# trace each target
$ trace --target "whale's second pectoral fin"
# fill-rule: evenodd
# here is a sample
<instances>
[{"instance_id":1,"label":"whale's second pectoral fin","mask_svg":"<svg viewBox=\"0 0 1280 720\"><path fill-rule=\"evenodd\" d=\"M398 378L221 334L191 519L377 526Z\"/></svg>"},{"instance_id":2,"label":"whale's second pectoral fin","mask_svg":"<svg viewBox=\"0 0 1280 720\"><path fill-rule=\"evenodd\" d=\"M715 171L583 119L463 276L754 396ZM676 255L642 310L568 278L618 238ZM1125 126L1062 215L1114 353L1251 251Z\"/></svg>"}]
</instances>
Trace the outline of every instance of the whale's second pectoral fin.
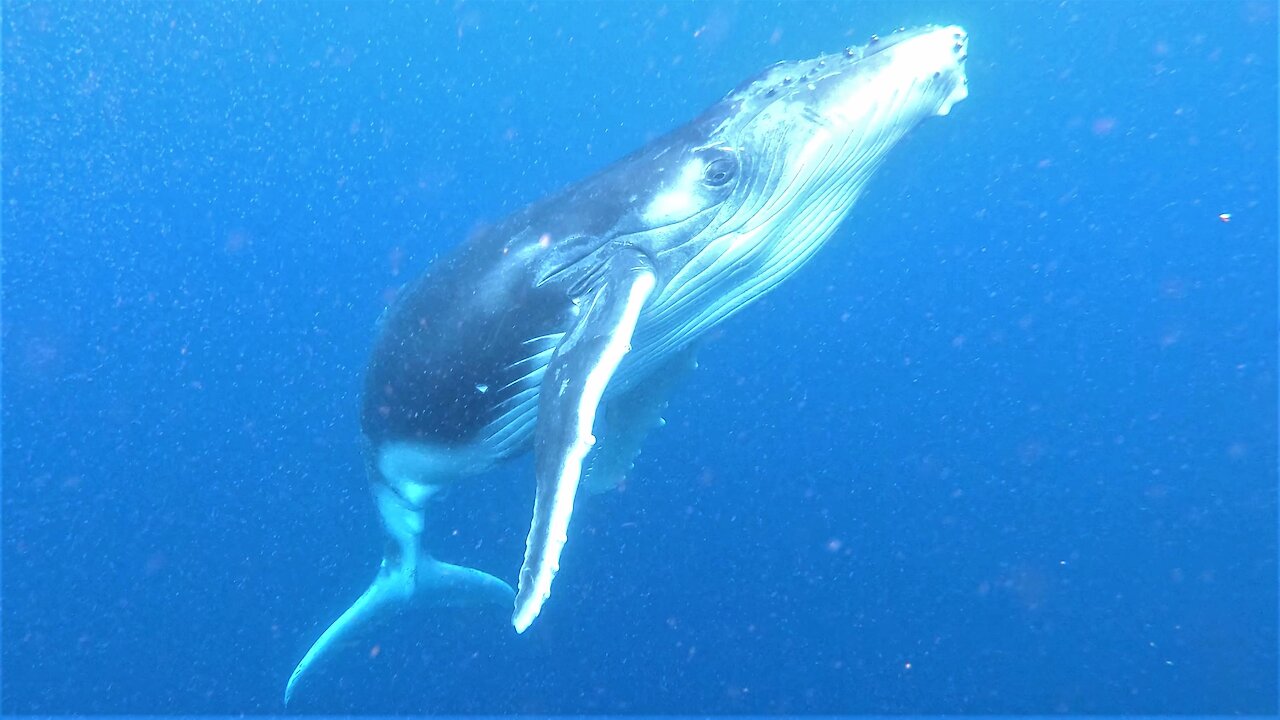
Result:
<instances>
[{"instance_id":1,"label":"whale's second pectoral fin","mask_svg":"<svg viewBox=\"0 0 1280 720\"><path fill-rule=\"evenodd\" d=\"M663 416L672 392L697 365L695 357L698 348L695 343L669 358L641 380L621 392L610 392L601 411L604 416L604 433L589 457L582 484L591 493L604 493L619 487L631 471L647 434L664 423Z\"/></svg>"},{"instance_id":2,"label":"whale's second pectoral fin","mask_svg":"<svg viewBox=\"0 0 1280 720\"><path fill-rule=\"evenodd\" d=\"M656 286L656 277L647 257L636 251L623 249L609 259L593 288L580 301L581 312L572 328L562 338L542 379L535 439L535 455L537 482L534 511L516 598L513 624L517 632L524 632L538 614L549 593L566 537L575 496L582 476L584 462L595 441L593 430L597 412L606 387L628 350L642 307Z\"/></svg>"}]
</instances>

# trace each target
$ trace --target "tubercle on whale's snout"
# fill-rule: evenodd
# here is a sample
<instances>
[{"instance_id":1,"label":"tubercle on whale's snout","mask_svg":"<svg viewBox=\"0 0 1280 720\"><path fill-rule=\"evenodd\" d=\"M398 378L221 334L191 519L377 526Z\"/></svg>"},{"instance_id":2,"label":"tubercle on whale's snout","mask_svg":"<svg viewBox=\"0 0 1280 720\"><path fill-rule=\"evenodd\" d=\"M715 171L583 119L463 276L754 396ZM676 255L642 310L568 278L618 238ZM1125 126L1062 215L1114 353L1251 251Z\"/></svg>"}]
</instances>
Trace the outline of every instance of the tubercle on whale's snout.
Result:
<instances>
[{"instance_id":1,"label":"tubercle on whale's snout","mask_svg":"<svg viewBox=\"0 0 1280 720\"><path fill-rule=\"evenodd\" d=\"M968 79L965 64L968 58L968 34L964 29L958 26L952 26L946 28L952 31L952 44L951 51L955 57L956 71L959 76L959 81L955 86L951 93L940 105L936 114L941 117L949 114L954 105L968 97Z\"/></svg>"},{"instance_id":2,"label":"tubercle on whale's snout","mask_svg":"<svg viewBox=\"0 0 1280 720\"><path fill-rule=\"evenodd\" d=\"M943 28L940 26L931 24L912 28L901 26L893 30L890 34L883 37L877 34L872 34L864 45L856 48L846 46L844 53L846 57L857 56L863 58L869 57L894 47L913 38Z\"/></svg>"},{"instance_id":3,"label":"tubercle on whale's snout","mask_svg":"<svg viewBox=\"0 0 1280 720\"><path fill-rule=\"evenodd\" d=\"M771 67L729 95L729 99L757 97L769 102L781 97L790 97L808 91L819 91L823 84L839 82L842 77L849 77L867 62L873 60L891 66L908 65L906 72L921 79L941 79L944 74L957 78L959 85L968 84L963 70L968 53L968 35L962 26L954 25L929 25L910 29L899 28L887 36L872 35L865 45L847 47L841 52L822 55L812 59L780 63ZM967 93L960 90L945 100L946 111Z\"/></svg>"},{"instance_id":4,"label":"tubercle on whale's snout","mask_svg":"<svg viewBox=\"0 0 1280 720\"><path fill-rule=\"evenodd\" d=\"M949 33L956 42L958 47L967 44L967 33L961 26L955 25L946 26L931 24L911 28L899 27L886 36L872 34L864 45L846 47L840 54L844 59L856 61L863 60L876 56L922 37L936 33ZM824 56L819 59L826 59L832 56Z\"/></svg>"}]
</instances>

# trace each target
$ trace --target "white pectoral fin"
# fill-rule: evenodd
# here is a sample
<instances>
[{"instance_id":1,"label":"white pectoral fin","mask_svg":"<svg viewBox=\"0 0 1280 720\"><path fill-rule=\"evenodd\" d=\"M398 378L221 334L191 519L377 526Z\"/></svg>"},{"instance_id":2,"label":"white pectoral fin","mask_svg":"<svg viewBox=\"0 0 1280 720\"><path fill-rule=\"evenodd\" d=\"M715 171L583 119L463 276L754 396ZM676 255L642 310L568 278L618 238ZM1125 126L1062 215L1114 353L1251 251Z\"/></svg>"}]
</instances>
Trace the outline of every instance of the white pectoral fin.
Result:
<instances>
[{"instance_id":1,"label":"white pectoral fin","mask_svg":"<svg viewBox=\"0 0 1280 720\"><path fill-rule=\"evenodd\" d=\"M537 485L533 516L515 602L513 625L521 633L536 619L548 595L564 544L578 486L582 477L584 460L595 441L593 432L597 411L607 385L628 351L641 310L656 286L656 277L648 260L639 252L624 249L612 257L591 293L582 304L583 310L573 328L562 338L542 380L535 440Z\"/></svg>"}]
</instances>

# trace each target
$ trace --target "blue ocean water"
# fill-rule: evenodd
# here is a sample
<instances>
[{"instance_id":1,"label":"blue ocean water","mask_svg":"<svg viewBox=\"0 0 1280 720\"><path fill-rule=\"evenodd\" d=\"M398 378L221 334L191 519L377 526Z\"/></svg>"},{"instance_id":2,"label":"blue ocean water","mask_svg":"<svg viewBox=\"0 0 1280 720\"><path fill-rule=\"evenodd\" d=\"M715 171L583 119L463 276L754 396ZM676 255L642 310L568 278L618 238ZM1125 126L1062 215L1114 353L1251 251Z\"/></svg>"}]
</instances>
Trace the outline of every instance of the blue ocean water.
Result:
<instances>
[{"instance_id":1,"label":"blue ocean water","mask_svg":"<svg viewBox=\"0 0 1280 720\"><path fill-rule=\"evenodd\" d=\"M381 543L360 454L357 403L376 321L392 292L474 229L597 169L690 118L767 64L829 52L905 24L960 23L971 33L970 98L920 127L894 151L843 229L808 268L719 330L622 491L580 501L554 596L530 633L514 635L503 612L447 612L403 618L349 653L298 702L297 711L384 713L1275 713L1277 709L1277 10L1273 2L1123 3L277 3L4 3L3 19L3 713L278 713L287 675L324 626L368 584ZM435 536L443 557L516 579L533 498L528 459L448 494Z\"/></svg>"}]
</instances>

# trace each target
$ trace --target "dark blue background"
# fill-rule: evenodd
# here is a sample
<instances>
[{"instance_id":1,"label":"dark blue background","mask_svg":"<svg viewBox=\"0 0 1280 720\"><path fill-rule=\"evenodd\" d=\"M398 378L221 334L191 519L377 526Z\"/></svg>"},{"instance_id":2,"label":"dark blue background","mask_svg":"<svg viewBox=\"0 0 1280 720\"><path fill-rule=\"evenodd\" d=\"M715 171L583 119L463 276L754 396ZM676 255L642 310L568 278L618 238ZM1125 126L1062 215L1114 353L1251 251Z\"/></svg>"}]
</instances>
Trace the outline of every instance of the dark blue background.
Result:
<instances>
[{"instance_id":1,"label":"dark blue background","mask_svg":"<svg viewBox=\"0 0 1280 720\"><path fill-rule=\"evenodd\" d=\"M1150 3L412 4L4 4L3 708L4 712L278 712L284 681L309 642L371 579L381 546L365 488L355 419L362 371L384 297L471 230L596 169L687 119L764 65L833 50L900 25L955 21L971 31L971 98L915 131L893 154L846 226L808 269L719 332L624 491L580 502L554 598L530 633L517 638L503 612L415 617L352 652L298 703L309 712L1276 712L1277 681L1276 306L1277 19L1274 3ZM515 580L533 495L528 461L451 493L436 532L444 555Z\"/></svg>"}]
</instances>

